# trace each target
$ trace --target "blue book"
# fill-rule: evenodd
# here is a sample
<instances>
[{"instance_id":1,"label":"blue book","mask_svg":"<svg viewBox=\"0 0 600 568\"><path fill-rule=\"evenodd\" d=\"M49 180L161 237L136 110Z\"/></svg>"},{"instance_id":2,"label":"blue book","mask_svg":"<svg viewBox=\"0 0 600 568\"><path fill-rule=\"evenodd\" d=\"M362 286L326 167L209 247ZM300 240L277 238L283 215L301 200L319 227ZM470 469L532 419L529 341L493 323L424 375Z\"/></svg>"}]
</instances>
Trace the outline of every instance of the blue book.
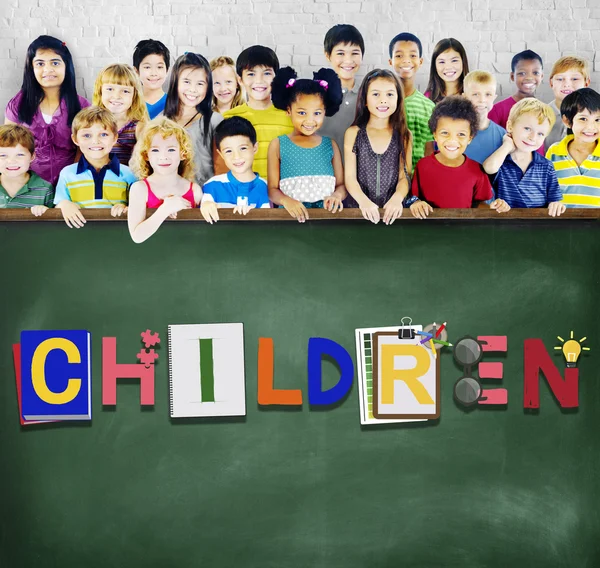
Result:
<instances>
[{"instance_id":1,"label":"blue book","mask_svg":"<svg viewBox=\"0 0 600 568\"><path fill-rule=\"evenodd\" d=\"M21 331L22 416L26 420L91 420L91 333L83 330L62 330L58 331Z\"/></svg>"}]
</instances>

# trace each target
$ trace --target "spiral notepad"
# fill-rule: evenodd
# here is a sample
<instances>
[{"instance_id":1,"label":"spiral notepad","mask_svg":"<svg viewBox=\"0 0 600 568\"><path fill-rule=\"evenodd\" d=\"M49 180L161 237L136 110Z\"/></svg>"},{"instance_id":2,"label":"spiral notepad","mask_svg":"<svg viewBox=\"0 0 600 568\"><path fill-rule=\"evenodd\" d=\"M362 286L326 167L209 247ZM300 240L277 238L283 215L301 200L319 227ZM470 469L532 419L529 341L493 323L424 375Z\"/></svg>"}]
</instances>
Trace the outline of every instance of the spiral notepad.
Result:
<instances>
[{"instance_id":1,"label":"spiral notepad","mask_svg":"<svg viewBox=\"0 0 600 568\"><path fill-rule=\"evenodd\" d=\"M246 414L244 364L243 323L211 324L168 325L168 334L170 403L170 414L171 418L190 417L231 416L242 416Z\"/></svg>"}]
</instances>

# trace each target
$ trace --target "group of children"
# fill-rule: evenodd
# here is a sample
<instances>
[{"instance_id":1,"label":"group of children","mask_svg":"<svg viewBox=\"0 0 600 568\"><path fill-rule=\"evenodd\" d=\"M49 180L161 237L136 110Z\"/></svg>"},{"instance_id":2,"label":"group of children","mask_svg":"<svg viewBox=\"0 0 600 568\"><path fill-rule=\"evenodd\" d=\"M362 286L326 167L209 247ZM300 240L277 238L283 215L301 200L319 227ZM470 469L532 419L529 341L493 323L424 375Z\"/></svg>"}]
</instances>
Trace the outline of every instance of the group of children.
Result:
<instances>
[{"instance_id":1,"label":"group of children","mask_svg":"<svg viewBox=\"0 0 600 568\"><path fill-rule=\"evenodd\" d=\"M511 77L517 92L496 104L496 80L490 72L470 71L464 47L452 37L440 41L433 51L428 88L423 95L415 86L416 75L423 62L421 41L411 33L399 33L389 44L390 68L369 71L359 86L356 78L365 50L362 34L353 26L339 24L327 32L323 49L332 69L321 69L310 78L299 78L291 67L280 68L275 51L263 46L247 47L235 61L223 55L210 62L200 54L187 52L170 67L170 51L160 41L142 40L135 48L132 67L119 63L104 68L95 81L92 105L76 93L73 60L65 42L41 35L28 48L22 88L6 107L5 126L0 127L0 207L28 207L38 216L51 206L59 207L69 228L86 224L81 208L110 208L114 217L127 213L130 232L135 243L149 239L167 217L175 217L181 209L199 207L208 223L219 220L218 208L229 207L244 215L254 207L281 206L300 222L308 220L310 208L325 208L334 213L346 207L359 207L367 220L391 224L408 208L415 217L424 218L435 208L467 208L484 205L502 214L512 207L546 207L551 216L560 215L567 207L600 207L600 94L591 89L587 61L570 55L555 62L549 79L555 98L549 106L534 97L543 77L542 59L530 49L513 57ZM147 219L147 208L156 210Z\"/></svg>"}]
</instances>

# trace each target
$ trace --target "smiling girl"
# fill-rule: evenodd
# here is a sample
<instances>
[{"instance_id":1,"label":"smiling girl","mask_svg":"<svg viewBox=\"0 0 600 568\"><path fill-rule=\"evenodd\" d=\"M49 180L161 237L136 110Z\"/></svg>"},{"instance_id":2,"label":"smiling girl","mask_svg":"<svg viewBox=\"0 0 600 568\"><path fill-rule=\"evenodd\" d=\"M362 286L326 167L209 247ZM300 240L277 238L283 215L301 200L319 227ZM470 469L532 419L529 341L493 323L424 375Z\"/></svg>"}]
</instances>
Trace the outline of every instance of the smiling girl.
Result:
<instances>
[{"instance_id":1,"label":"smiling girl","mask_svg":"<svg viewBox=\"0 0 600 568\"><path fill-rule=\"evenodd\" d=\"M118 132L118 138L112 151L123 165L127 165L130 159L139 134L144 125L149 119L147 108L143 97L140 79L130 66L123 64L113 64L102 70L96 79L94 87L93 104L111 112L117 124Z\"/></svg>"},{"instance_id":2,"label":"smiling girl","mask_svg":"<svg viewBox=\"0 0 600 568\"><path fill-rule=\"evenodd\" d=\"M469 73L468 59L464 48L460 42L453 38L446 38L439 41L435 47L432 54L429 80L425 96L437 103L446 96L459 94L463 94L463 80L465 75Z\"/></svg>"},{"instance_id":3,"label":"smiling girl","mask_svg":"<svg viewBox=\"0 0 600 568\"><path fill-rule=\"evenodd\" d=\"M28 127L33 134L35 141L35 158L31 164L31 169L43 179L55 185L61 170L75 161L76 148L71 138L71 128L72 120L79 111L90 105L87 100L77 95L75 72L71 55L65 43L53 37L44 35L39 37L28 46L21 90L8 103L5 114L5 124L20 124Z\"/></svg>"},{"instance_id":4,"label":"smiling girl","mask_svg":"<svg viewBox=\"0 0 600 568\"><path fill-rule=\"evenodd\" d=\"M295 71L290 67L284 67L278 72L271 85L273 103L276 108L287 111L294 129L292 133L279 136L270 143L268 151L268 182L270 199L277 205L284 207L292 217L302 222L309 218L307 208L324 208L334 213L343 209L342 201L347 195L344 185L343 170L340 149L332 139L318 134L325 117L335 115L342 101L341 81L333 70L321 68L311 79L298 79Z\"/></svg>"},{"instance_id":5,"label":"smiling girl","mask_svg":"<svg viewBox=\"0 0 600 568\"><path fill-rule=\"evenodd\" d=\"M233 59L227 56L221 56L211 60L210 65L213 81L213 111L223 114L226 111L243 104L242 91L241 86L238 80Z\"/></svg>"},{"instance_id":6,"label":"smiling girl","mask_svg":"<svg viewBox=\"0 0 600 568\"><path fill-rule=\"evenodd\" d=\"M212 100L213 92L210 66L206 58L199 54L188 52L177 59L172 69L168 89L164 115L184 128L191 137L194 150L193 158L196 165L195 180L201 186L215 174L215 163L217 164L216 173L224 173L224 168L214 145L214 131L216 127L223 119L221 115L212 111Z\"/></svg>"},{"instance_id":7,"label":"smiling girl","mask_svg":"<svg viewBox=\"0 0 600 568\"><path fill-rule=\"evenodd\" d=\"M402 215L403 201L409 190L409 173L412 161L412 138L406 122L402 87L397 77L388 70L375 69L366 75L359 91L356 118L352 126L346 131L344 144L345 162L345 184L348 191L361 210L364 218L378 224L380 217L379 208L383 207L384 211L383 222L389 224Z\"/></svg>"},{"instance_id":8,"label":"smiling girl","mask_svg":"<svg viewBox=\"0 0 600 568\"><path fill-rule=\"evenodd\" d=\"M193 180L194 167L192 158L193 150L191 138L183 128L167 118L159 117L147 125L136 148L132 162L134 171L140 180L131 186L129 198L128 221L128 228L133 241L137 243L143 242L153 235L168 217L175 218L178 211L198 206L202 197L202 189ZM146 220L147 208L157 210Z\"/></svg>"}]
</instances>

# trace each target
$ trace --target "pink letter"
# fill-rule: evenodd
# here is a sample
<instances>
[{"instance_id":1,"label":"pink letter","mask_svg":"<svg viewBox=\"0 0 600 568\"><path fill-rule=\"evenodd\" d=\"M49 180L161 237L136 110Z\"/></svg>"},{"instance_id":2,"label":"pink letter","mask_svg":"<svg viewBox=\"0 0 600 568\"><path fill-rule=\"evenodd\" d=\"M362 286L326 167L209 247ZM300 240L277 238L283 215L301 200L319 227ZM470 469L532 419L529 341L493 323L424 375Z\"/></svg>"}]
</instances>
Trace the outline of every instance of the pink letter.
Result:
<instances>
[{"instance_id":1,"label":"pink letter","mask_svg":"<svg viewBox=\"0 0 600 568\"><path fill-rule=\"evenodd\" d=\"M127 378L140 379L140 405L154 405L154 364L149 364L145 365L140 363L128 364L118 364L116 361L116 337L103 337L102 342L102 401L103 405L116 405L116 384L117 378Z\"/></svg>"}]
</instances>

